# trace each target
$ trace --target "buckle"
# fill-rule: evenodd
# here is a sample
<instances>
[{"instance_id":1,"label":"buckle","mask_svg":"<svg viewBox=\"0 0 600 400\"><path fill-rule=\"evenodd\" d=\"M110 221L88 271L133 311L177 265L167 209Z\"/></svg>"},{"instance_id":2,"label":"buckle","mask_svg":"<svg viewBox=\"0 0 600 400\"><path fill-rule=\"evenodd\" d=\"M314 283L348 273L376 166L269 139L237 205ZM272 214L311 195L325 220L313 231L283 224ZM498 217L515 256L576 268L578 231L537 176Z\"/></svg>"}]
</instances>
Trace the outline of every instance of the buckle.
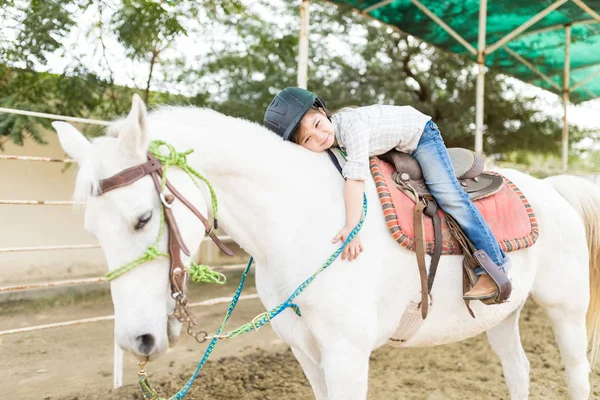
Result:
<instances>
[{"instance_id":1,"label":"buckle","mask_svg":"<svg viewBox=\"0 0 600 400\"><path fill-rule=\"evenodd\" d=\"M255 331L257 331L263 326L267 324L265 323L264 325L260 326L258 326L256 325L258 321L257 322L258 319L264 317L262 316L266 316L268 323L272 322L268 311L266 311L262 313L253 318L251 322Z\"/></svg>"}]
</instances>

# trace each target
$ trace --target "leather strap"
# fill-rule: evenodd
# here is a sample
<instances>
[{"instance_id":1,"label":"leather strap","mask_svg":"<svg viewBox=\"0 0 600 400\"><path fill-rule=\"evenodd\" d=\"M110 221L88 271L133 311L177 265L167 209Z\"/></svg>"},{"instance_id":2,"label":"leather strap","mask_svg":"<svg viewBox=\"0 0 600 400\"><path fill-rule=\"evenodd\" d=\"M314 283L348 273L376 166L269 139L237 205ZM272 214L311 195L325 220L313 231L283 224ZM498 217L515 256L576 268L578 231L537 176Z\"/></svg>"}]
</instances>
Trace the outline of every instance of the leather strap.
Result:
<instances>
[{"instance_id":1,"label":"leather strap","mask_svg":"<svg viewBox=\"0 0 600 400\"><path fill-rule=\"evenodd\" d=\"M498 290L494 300L495 303L501 303L506 301L509 297L512 290L512 286L511 282L505 273L491 259L484 250L477 250L473 255L481 267L485 270L496 285Z\"/></svg>"},{"instance_id":2,"label":"leather strap","mask_svg":"<svg viewBox=\"0 0 600 400\"><path fill-rule=\"evenodd\" d=\"M100 180L100 187L99 196L114 189L129 185L145 176L161 169L161 164L150 152L148 155L148 161L144 163L127 169L106 179Z\"/></svg>"},{"instance_id":3,"label":"leather strap","mask_svg":"<svg viewBox=\"0 0 600 400\"><path fill-rule=\"evenodd\" d=\"M168 239L168 244L171 263L169 277L170 275L172 293L175 294L179 293L182 294L185 286L185 281L186 275L182 260L180 251L183 251L186 255L190 255L189 251L184 243L170 207L174 199L173 197L165 198L166 203L164 210L167 228L169 236ZM151 174L153 181L158 192L161 193L161 182L159 172L157 171Z\"/></svg>"},{"instance_id":4,"label":"leather strap","mask_svg":"<svg viewBox=\"0 0 600 400\"><path fill-rule=\"evenodd\" d=\"M463 269L462 267L463 273L463 290L462 292L463 296L463 300L468 311L472 318L476 318L475 317L474 313L470 306L470 300L464 299L464 295L471 289L472 284L469 275L468 258L465 256L462 263Z\"/></svg>"},{"instance_id":5,"label":"leather strap","mask_svg":"<svg viewBox=\"0 0 600 400\"><path fill-rule=\"evenodd\" d=\"M112 190L131 184L147 175L153 175L157 173L159 177L162 176L162 167L159 160L154 157L151 153L147 153L148 161L142 164L127 169L106 179L100 181L100 195ZM205 232L218 247L222 251L229 256L233 256L234 253L222 242L214 232L208 220L179 192L178 192L167 179L166 184L170 191L196 215L205 226ZM185 245L182 240L173 217L172 213L166 213L167 221L171 220L174 224L178 239L185 254L189 256L190 252ZM160 182L158 185L155 180L155 186L158 193L162 192Z\"/></svg>"},{"instance_id":6,"label":"leather strap","mask_svg":"<svg viewBox=\"0 0 600 400\"><path fill-rule=\"evenodd\" d=\"M161 180L163 171L159 160L148 152L148 161L144 163L127 169L106 179L101 180L99 195L133 183L147 175L151 176L158 194L161 196L161 201L166 203L164 208L166 224L169 236L168 244L171 262L170 269L170 276L173 296L179 294L182 301L186 301L183 293L187 276L181 257L180 250L190 257L190 252L184 242L170 206L176 197L198 217L205 227L205 232L222 251L229 256L233 256L233 252L218 238L208 220L166 179L166 186L173 195L165 195L162 190Z\"/></svg>"},{"instance_id":7,"label":"leather strap","mask_svg":"<svg viewBox=\"0 0 600 400\"><path fill-rule=\"evenodd\" d=\"M343 170L337 158L331 149L327 149L327 152L331 160L338 171L343 177Z\"/></svg>"},{"instance_id":8,"label":"leather strap","mask_svg":"<svg viewBox=\"0 0 600 400\"><path fill-rule=\"evenodd\" d=\"M413 215L413 219L415 234L415 248L421 284L421 314L423 319L427 318L428 310L428 281L425 260L425 245L424 226L423 215L426 204L422 201L418 201L416 204Z\"/></svg>"},{"instance_id":9,"label":"leather strap","mask_svg":"<svg viewBox=\"0 0 600 400\"><path fill-rule=\"evenodd\" d=\"M443 243L442 232L441 219L438 213L437 203L433 201L428 201L427 206L423 213L432 219L434 231L434 250L430 262L430 266L428 276L428 292L431 293L433 284L442 252L442 247Z\"/></svg>"},{"instance_id":10,"label":"leather strap","mask_svg":"<svg viewBox=\"0 0 600 400\"><path fill-rule=\"evenodd\" d=\"M167 188L185 205L192 211L205 226L205 232L219 248L222 251L229 256L233 256L234 255L233 251L228 248L218 237L214 232L207 219L200 213L195 206L191 203L178 191L174 187L167 178L166 183ZM189 255L188 253L185 254Z\"/></svg>"}]
</instances>

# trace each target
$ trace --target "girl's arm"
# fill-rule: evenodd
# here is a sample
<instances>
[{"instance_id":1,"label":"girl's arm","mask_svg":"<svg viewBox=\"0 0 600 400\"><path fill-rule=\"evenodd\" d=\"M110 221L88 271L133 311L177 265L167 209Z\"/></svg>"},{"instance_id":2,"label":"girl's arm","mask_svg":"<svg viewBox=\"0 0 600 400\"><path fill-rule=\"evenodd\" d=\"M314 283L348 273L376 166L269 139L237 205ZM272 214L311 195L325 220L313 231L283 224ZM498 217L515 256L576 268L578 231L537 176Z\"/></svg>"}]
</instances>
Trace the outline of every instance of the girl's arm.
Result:
<instances>
[{"instance_id":1,"label":"girl's arm","mask_svg":"<svg viewBox=\"0 0 600 400\"><path fill-rule=\"evenodd\" d=\"M364 188L364 181L358 180L347 179L344 188L344 197L346 209L346 224L337 234L333 240L334 243L340 241L345 242L348 236L360 221L362 214L362 204ZM357 234L354 239L345 247L341 255L342 260L348 259L350 261L356 258L363 250L363 246L359 236Z\"/></svg>"},{"instance_id":2,"label":"girl's arm","mask_svg":"<svg viewBox=\"0 0 600 400\"><path fill-rule=\"evenodd\" d=\"M345 184L344 189L344 198L346 209L346 228L354 229L359 222L362 216L362 208L364 188L364 181L358 180L348 179Z\"/></svg>"}]
</instances>

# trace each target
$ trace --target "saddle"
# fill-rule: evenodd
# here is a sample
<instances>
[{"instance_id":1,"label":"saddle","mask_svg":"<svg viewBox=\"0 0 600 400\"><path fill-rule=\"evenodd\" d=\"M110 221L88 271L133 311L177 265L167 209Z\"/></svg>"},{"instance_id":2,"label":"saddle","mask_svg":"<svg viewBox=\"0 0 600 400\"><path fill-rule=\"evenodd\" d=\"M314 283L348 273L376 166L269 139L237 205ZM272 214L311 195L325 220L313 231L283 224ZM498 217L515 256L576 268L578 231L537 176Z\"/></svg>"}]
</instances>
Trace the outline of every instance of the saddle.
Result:
<instances>
[{"instance_id":1,"label":"saddle","mask_svg":"<svg viewBox=\"0 0 600 400\"><path fill-rule=\"evenodd\" d=\"M473 151L462 148L449 148L448 151L454 168L455 174L461 185L473 201L493 195L502 189L504 182L503 178L497 175L484 172L484 161L482 157ZM379 158L388 162L395 166L396 171L393 176L394 181L401 186L408 186L415 190L418 195L427 199L434 200L424 180L421 168L417 160L409 154L396 151L390 151Z\"/></svg>"},{"instance_id":2,"label":"saddle","mask_svg":"<svg viewBox=\"0 0 600 400\"><path fill-rule=\"evenodd\" d=\"M437 205L425 182L420 165L416 159L409 154L393 150L383 155L379 158L393 165L395 169L392 178L398 188L406 194L415 204L413 217L414 231L414 249L416 253L421 281L421 301L419 305L423 319L427 317L429 298L442 250L442 225ZM456 178L473 201L492 196L504 188L504 177L491 173L484 173L484 161L482 157L472 151L461 148L450 148L448 150L454 169ZM510 282L487 255L481 250L474 249L458 225L449 215L446 219L452 233L463 250L465 256L463 280L463 294L478 280L473 270L480 266L488 273L497 286L497 295L491 299L481 300L488 304L505 302L511 291ZM423 214L430 217L432 221L434 233L434 243L429 271L427 272L425 261L426 246L424 220ZM467 309L474 317L467 300L466 302Z\"/></svg>"}]
</instances>

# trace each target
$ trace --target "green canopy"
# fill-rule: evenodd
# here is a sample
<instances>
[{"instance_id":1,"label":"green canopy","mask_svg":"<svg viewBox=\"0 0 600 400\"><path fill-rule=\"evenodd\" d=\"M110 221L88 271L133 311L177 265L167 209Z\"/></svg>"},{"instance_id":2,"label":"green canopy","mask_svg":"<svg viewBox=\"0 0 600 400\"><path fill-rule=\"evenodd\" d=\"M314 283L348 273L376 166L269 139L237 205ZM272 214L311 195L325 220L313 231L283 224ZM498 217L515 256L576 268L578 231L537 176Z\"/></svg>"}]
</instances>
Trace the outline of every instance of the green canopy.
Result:
<instances>
[{"instance_id":1,"label":"green canopy","mask_svg":"<svg viewBox=\"0 0 600 400\"><path fill-rule=\"evenodd\" d=\"M435 46L457 54L469 55L480 65L477 82L475 151L481 153L483 149L483 133L484 65L562 96L564 108L564 117L562 155L563 169L567 170L568 140L567 106L569 102L580 103L600 96L600 6L600 0L489 0L408 0L328 0L333 3L354 7L358 12L380 21ZM305 84L306 76L308 0L302 0L301 13L302 22L300 39L299 84Z\"/></svg>"},{"instance_id":2,"label":"green canopy","mask_svg":"<svg viewBox=\"0 0 600 400\"><path fill-rule=\"evenodd\" d=\"M571 26L570 57L570 100L576 103L600 97L600 22L600 16L592 10L600 10L600 0L556 0L497 0L487 2L487 15L485 27L485 65L558 94L562 94L565 62L566 26ZM426 42L454 53L470 55L476 60L478 44L480 0L474 0L385 0L332 0L332 2L351 6L360 12L421 39ZM431 17L437 17L467 43L469 50ZM493 45L520 27L522 31L503 46ZM543 12L542 18L535 23L530 20ZM543 79L538 72L549 78Z\"/></svg>"}]
</instances>

